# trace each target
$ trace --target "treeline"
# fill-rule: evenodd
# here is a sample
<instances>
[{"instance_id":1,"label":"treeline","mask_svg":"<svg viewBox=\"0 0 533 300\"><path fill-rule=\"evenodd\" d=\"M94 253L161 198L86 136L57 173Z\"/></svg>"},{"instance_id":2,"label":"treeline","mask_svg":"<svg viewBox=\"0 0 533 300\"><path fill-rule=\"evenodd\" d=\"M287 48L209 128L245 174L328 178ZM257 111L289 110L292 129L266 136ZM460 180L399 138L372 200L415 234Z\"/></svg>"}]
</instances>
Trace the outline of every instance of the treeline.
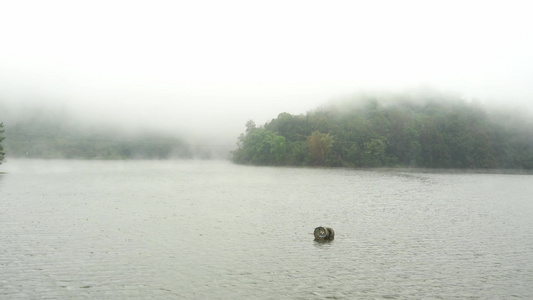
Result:
<instances>
[{"instance_id":1,"label":"treeline","mask_svg":"<svg viewBox=\"0 0 533 300\"><path fill-rule=\"evenodd\" d=\"M490 114L478 105L444 97L435 97L421 101L398 96L397 98L383 103L377 99L368 97L365 101L348 101L319 108L304 115L293 115L284 113L262 126L258 126L252 121L248 121L245 132L239 137L237 149L232 152L232 161L240 164L349 167L410 167L433 168L498 168L533 169L533 128L526 118L510 114Z\"/></svg>"},{"instance_id":2,"label":"treeline","mask_svg":"<svg viewBox=\"0 0 533 300\"><path fill-rule=\"evenodd\" d=\"M6 131L5 150L9 157L20 158L54 158L77 159L160 159L183 158L193 158L193 154L188 146L180 140L176 138L164 136L159 136L151 134L144 134L128 138L112 136L104 133L86 134L73 134L57 135L53 132L48 132L44 134L39 134L34 131L28 132L15 126Z\"/></svg>"},{"instance_id":3,"label":"treeline","mask_svg":"<svg viewBox=\"0 0 533 300\"><path fill-rule=\"evenodd\" d=\"M183 159L197 158L206 159L212 155L208 150L192 147L183 140L171 135L153 131L148 131L129 133L111 127L83 126L65 116L45 111L38 110L19 116L4 116L4 135L5 139L1 144L7 156L15 158L55 158L78 159Z\"/></svg>"},{"instance_id":4,"label":"treeline","mask_svg":"<svg viewBox=\"0 0 533 300\"><path fill-rule=\"evenodd\" d=\"M4 131L3 128L3 123L0 122L0 163L1 165L4 160L5 153L2 145L2 141L6 138L4 137L3 136Z\"/></svg>"}]
</instances>

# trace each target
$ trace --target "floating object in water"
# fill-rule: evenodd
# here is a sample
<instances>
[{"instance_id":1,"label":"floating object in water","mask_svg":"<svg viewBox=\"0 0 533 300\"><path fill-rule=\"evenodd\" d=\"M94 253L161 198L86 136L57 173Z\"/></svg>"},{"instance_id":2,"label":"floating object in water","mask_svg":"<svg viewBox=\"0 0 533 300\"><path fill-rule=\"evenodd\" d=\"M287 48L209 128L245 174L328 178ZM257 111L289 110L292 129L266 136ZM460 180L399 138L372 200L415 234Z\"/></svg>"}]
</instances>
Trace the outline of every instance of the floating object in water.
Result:
<instances>
[{"instance_id":1,"label":"floating object in water","mask_svg":"<svg viewBox=\"0 0 533 300\"><path fill-rule=\"evenodd\" d=\"M315 227L314 234L315 240L333 240L334 238L335 233L333 229L329 227L317 227L316 229Z\"/></svg>"}]
</instances>

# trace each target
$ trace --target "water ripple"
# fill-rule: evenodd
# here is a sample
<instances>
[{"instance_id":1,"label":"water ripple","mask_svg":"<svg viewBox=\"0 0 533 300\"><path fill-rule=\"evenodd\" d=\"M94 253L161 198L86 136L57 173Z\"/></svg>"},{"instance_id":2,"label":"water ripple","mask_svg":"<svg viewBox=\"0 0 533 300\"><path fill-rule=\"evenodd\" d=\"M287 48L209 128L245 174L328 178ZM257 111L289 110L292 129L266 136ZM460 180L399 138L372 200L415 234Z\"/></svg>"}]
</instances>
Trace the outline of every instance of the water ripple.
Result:
<instances>
[{"instance_id":1,"label":"water ripple","mask_svg":"<svg viewBox=\"0 0 533 300\"><path fill-rule=\"evenodd\" d=\"M41 163L21 161L19 167L1 175L0 247L0 298L13 299L313 299L438 299L533 298L533 256L533 204L529 197L533 192L533 175L409 173L405 175L392 172L322 169L256 168L235 166L222 162L77 162L51 161ZM313 242L312 230L317 226L330 226L336 230L336 240L325 243Z\"/></svg>"}]
</instances>

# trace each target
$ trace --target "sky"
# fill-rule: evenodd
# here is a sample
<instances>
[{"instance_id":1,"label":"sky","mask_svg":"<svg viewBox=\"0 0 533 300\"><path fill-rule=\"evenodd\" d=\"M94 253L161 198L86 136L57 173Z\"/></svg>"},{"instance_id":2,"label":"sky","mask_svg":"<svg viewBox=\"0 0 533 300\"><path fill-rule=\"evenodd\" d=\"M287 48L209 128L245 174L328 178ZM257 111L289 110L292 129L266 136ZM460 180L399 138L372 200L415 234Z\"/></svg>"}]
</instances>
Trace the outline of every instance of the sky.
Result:
<instances>
[{"instance_id":1,"label":"sky","mask_svg":"<svg viewBox=\"0 0 533 300\"><path fill-rule=\"evenodd\" d=\"M409 1L232 1L119 1L115 0L69 1L19 1L3 1L0 5L0 100L62 107L85 121L122 124L134 128L141 126L164 129L217 143L234 143L250 118L260 125L282 113L302 114L334 99L345 97L364 90L397 91L422 87L456 93L467 100L473 99L486 104L533 108L533 20L530 16L533 5L527 1Z\"/></svg>"}]
</instances>

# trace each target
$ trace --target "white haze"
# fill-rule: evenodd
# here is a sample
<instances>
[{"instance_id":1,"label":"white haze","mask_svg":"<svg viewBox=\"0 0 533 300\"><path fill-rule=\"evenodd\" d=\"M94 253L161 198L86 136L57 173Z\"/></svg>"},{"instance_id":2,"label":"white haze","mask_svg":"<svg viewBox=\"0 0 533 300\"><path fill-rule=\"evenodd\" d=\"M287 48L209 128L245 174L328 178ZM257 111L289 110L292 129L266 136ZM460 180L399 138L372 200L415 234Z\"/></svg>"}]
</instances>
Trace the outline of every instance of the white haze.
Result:
<instances>
[{"instance_id":1,"label":"white haze","mask_svg":"<svg viewBox=\"0 0 533 300\"><path fill-rule=\"evenodd\" d=\"M0 8L0 101L34 103L61 107L73 113L83 122L98 122L135 128L146 127L167 130L216 144L233 144L249 118L261 124L284 112L299 114L315 108L328 100L368 89L395 91L423 86L457 93L467 100L476 99L483 104L530 108L533 94L533 20L529 1L189 1L52 1L4 1Z\"/></svg>"}]
</instances>

